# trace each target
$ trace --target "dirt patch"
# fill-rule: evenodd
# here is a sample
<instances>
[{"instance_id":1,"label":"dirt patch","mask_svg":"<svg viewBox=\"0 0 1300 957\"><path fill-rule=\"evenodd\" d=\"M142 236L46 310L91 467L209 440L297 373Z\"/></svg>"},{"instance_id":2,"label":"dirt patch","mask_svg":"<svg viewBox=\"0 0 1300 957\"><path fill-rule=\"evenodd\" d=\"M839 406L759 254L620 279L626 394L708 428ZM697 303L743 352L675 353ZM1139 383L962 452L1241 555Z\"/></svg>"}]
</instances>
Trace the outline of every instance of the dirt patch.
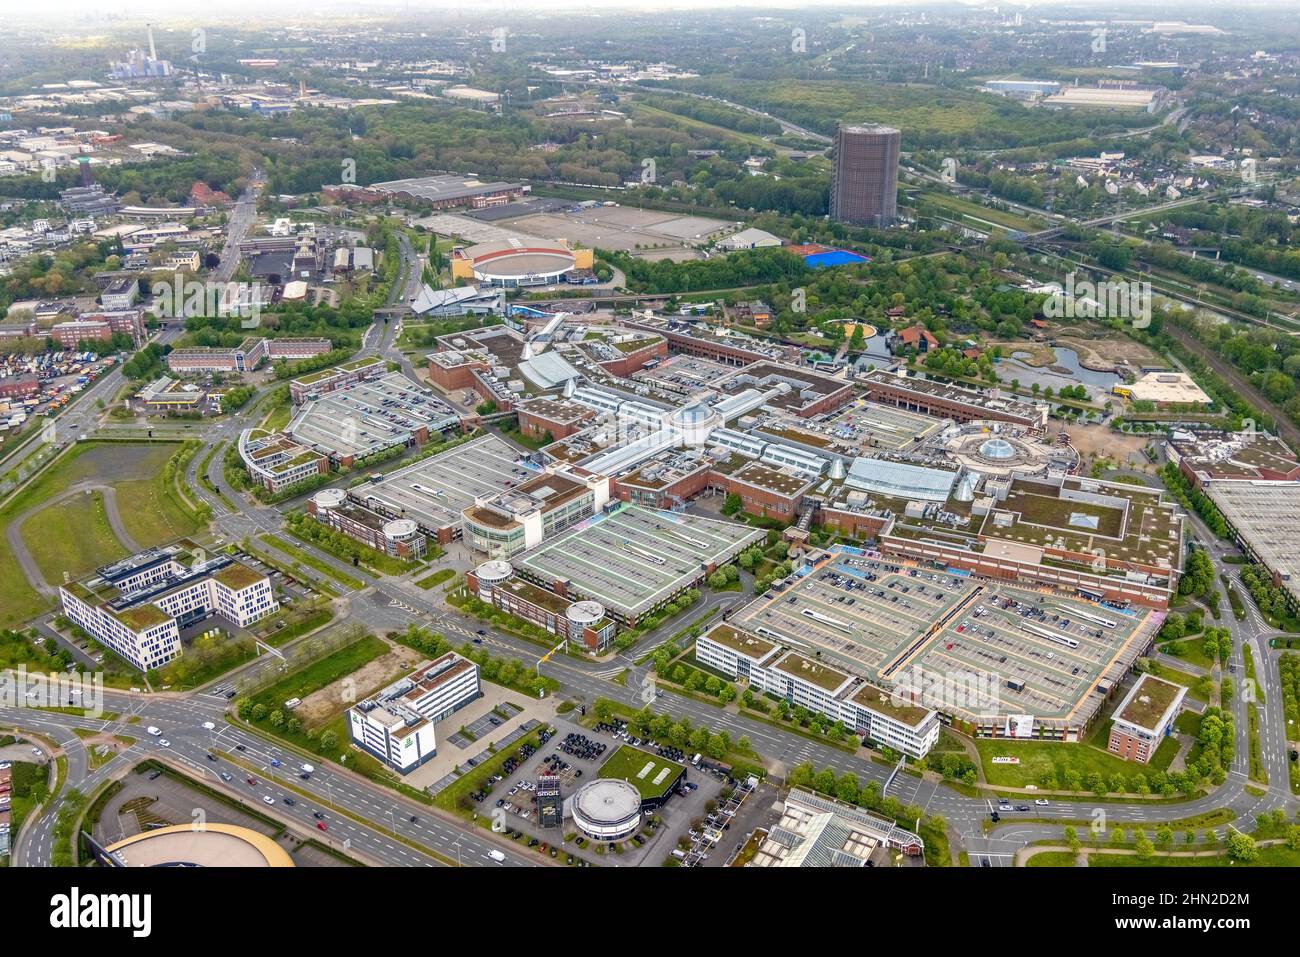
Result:
<instances>
[{"instance_id":1,"label":"dirt patch","mask_svg":"<svg viewBox=\"0 0 1300 957\"><path fill-rule=\"evenodd\" d=\"M1126 364L1135 369L1146 366L1162 366L1166 364L1160 356L1144 345L1126 337L1119 338L1086 339L1061 337L1056 340L1057 345L1073 349L1078 353L1081 366L1097 371L1113 371L1118 364Z\"/></svg>"},{"instance_id":2,"label":"dirt patch","mask_svg":"<svg viewBox=\"0 0 1300 957\"><path fill-rule=\"evenodd\" d=\"M1101 459L1108 459L1122 467L1149 465L1141 450L1151 441L1149 436L1134 435L1116 431L1106 426L1093 424L1085 426L1073 424L1064 427L1070 437L1070 443L1080 454L1079 473L1085 475L1089 474L1093 463Z\"/></svg>"},{"instance_id":3,"label":"dirt patch","mask_svg":"<svg viewBox=\"0 0 1300 957\"><path fill-rule=\"evenodd\" d=\"M356 671L307 696L294 711L305 727L314 727L329 721L345 707L368 696L403 675L411 672L426 659L414 650L402 645L394 645L389 652L371 661Z\"/></svg>"}]
</instances>

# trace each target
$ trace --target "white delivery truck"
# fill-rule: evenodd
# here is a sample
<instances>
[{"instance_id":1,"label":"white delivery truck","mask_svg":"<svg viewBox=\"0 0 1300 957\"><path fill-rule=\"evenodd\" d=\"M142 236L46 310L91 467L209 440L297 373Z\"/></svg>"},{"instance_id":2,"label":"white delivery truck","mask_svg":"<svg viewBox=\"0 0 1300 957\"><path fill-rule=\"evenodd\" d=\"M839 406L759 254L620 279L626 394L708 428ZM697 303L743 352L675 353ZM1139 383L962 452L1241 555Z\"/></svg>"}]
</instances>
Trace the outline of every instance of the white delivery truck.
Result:
<instances>
[{"instance_id":1,"label":"white delivery truck","mask_svg":"<svg viewBox=\"0 0 1300 957\"><path fill-rule=\"evenodd\" d=\"M161 736L162 733L160 729L154 726L150 726L146 729L148 734L156 737Z\"/></svg>"},{"instance_id":2,"label":"white delivery truck","mask_svg":"<svg viewBox=\"0 0 1300 957\"><path fill-rule=\"evenodd\" d=\"M488 855L491 859L499 864L504 863L506 859L504 854L501 850L492 849Z\"/></svg>"}]
</instances>

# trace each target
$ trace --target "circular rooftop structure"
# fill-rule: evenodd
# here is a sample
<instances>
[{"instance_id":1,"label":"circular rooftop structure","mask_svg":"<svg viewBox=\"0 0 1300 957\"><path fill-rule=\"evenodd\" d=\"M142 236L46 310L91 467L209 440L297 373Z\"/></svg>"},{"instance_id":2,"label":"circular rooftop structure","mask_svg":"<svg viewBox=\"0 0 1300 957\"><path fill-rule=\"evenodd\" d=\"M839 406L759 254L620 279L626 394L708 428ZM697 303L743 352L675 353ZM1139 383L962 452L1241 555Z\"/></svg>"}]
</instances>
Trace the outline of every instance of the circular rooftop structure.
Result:
<instances>
[{"instance_id":1,"label":"circular rooftop structure","mask_svg":"<svg viewBox=\"0 0 1300 957\"><path fill-rule=\"evenodd\" d=\"M599 621L605 616L605 607L600 603L593 600L583 600L570 605L566 612L566 616L571 623L579 625L589 625Z\"/></svg>"},{"instance_id":2,"label":"circular rooftop structure","mask_svg":"<svg viewBox=\"0 0 1300 957\"><path fill-rule=\"evenodd\" d=\"M270 837L250 829L228 824L208 823L198 830L191 824L174 825L140 833L105 848L122 867L294 867L295 863L288 853Z\"/></svg>"},{"instance_id":3,"label":"circular rooftop structure","mask_svg":"<svg viewBox=\"0 0 1300 957\"><path fill-rule=\"evenodd\" d=\"M639 791L629 783L618 779L596 779L581 787L573 796L571 806L573 821L587 836L600 840L618 840L635 832L639 825L641 816L641 796Z\"/></svg>"},{"instance_id":4,"label":"circular rooftop structure","mask_svg":"<svg viewBox=\"0 0 1300 957\"><path fill-rule=\"evenodd\" d=\"M698 398L674 410L669 417L669 423L682 433L684 443L689 446L702 446L713 428L722 424L721 416L704 398Z\"/></svg>"},{"instance_id":5,"label":"circular rooftop structure","mask_svg":"<svg viewBox=\"0 0 1300 957\"><path fill-rule=\"evenodd\" d=\"M987 459L995 461L1013 459L1016 455L1016 450L1006 439L996 437L984 441L979 448L979 454Z\"/></svg>"},{"instance_id":6,"label":"circular rooftop structure","mask_svg":"<svg viewBox=\"0 0 1300 957\"><path fill-rule=\"evenodd\" d=\"M943 450L949 459L971 471L986 476L1005 476L1015 472L1030 475L1059 471L1068 473L1078 467L1078 455L1071 447L1051 444L1039 437L1010 428L1004 423L975 422L952 428L944 433Z\"/></svg>"},{"instance_id":7,"label":"circular rooftop structure","mask_svg":"<svg viewBox=\"0 0 1300 957\"><path fill-rule=\"evenodd\" d=\"M330 509L340 507L346 499L346 491L336 488L327 488L316 492L312 499L317 508Z\"/></svg>"},{"instance_id":8,"label":"circular rooftop structure","mask_svg":"<svg viewBox=\"0 0 1300 957\"><path fill-rule=\"evenodd\" d=\"M474 574L481 584L497 584L510 578L513 573L513 566L506 560L490 560L483 563L476 568Z\"/></svg>"},{"instance_id":9,"label":"circular rooftop structure","mask_svg":"<svg viewBox=\"0 0 1300 957\"><path fill-rule=\"evenodd\" d=\"M411 519L397 519L385 523L383 527L383 534L387 540L397 542L408 541L417 535L418 529L417 523Z\"/></svg>"},{"instance_id":10,"label":"circular rooftop structure","mask_svg":"<svg viewBox=\"0 0 1300 957\"><path fill-rule=\"evenodd\" d=\"M501 242L480 244L464 249L463 254L469 261L475 276L479 281L499 286L510 286L557 283L563 275L575 267L575 258L572 252L561 244L536 243L531 245L520 243Z\"/></svg>"}]
</instances>

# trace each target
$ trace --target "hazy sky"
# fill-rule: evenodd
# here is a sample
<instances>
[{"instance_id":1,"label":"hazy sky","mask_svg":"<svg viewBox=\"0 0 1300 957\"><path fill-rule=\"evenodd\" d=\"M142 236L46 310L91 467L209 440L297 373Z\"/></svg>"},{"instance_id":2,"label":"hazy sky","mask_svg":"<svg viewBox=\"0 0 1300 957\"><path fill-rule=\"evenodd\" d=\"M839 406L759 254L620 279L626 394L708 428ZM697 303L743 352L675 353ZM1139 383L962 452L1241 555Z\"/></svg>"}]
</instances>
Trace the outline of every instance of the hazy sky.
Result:
<instances>
[{"instance_id":1,"label":"hazy sky","mask_svg":"<svg viewBox=\"0 0 1300 957\"><path fill-rule=\"evenodd\" d=\"M442 10L472 11L475 15L500 10L562 10L596 12L631 9L647 12L657 9L717 8L794 9L813 5L855 7L919 6L918 0L769 0L554 0L478 0L468 8L462 0L281 0L269 6L264 0L210 0L191 6L164 0L45 0L39 3L21 5L15 0L0 1L0 23L43 19L81 25L91 30L107 16L127 22L148 18L194 22L204 19L244 19L249 25L294 19L312 12L336 16L367 16ZM1058 2L1054 0L1002 0L996 3L979 0L954 0L970 6L1005 9L1059 6L1077 11L1096 10L1118 13L1126 5L1119 0L1112 3ZM1192 19L1199 10L1223 9L1220 3L1190 1L1173 4L1138 3L1139 16L1157 11L1167 19ZM1233 7L1238 10L1258 6L1300 8L1300 0L1257 0Z\"/></svg>"}]
</instances>

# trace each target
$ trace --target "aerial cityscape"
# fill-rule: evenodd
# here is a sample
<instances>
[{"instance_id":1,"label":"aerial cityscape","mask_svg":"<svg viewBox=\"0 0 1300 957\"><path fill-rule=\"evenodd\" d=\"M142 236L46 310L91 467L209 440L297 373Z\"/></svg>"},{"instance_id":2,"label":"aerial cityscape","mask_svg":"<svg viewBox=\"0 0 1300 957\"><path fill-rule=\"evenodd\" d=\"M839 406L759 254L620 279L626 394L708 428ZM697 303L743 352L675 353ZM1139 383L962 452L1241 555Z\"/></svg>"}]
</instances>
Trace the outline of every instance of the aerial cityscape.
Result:
<instances>
[{"instance_id":1,"label":"aerial cityscape","mask_svg":"<svg viewBox=\"0 0 1300 957\"><path fill-rule=\"evenodd\" d=\"M13 868L281 867L1054 869L1270 868L1300 866L1300 24L1290 3L1244 7L889 2L871 6L516 7L499 11L389 3L196 10L70 4L0 14L0 861Z\"/></svg>"}]
</instances>

